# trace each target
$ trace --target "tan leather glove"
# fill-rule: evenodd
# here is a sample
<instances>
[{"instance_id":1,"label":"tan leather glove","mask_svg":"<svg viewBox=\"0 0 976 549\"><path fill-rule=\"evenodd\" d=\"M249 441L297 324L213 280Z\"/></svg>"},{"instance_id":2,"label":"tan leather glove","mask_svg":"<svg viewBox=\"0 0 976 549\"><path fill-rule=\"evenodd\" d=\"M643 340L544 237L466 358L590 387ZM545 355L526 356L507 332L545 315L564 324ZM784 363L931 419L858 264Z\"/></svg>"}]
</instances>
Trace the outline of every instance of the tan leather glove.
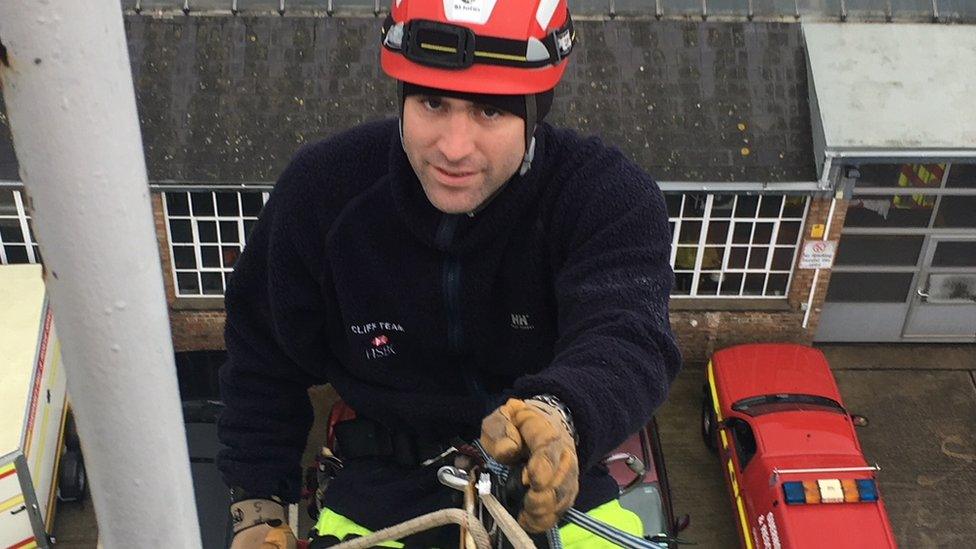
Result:
<instances>
[{"instance_id":1,"label":"tan leather glove","mask_svg":"<svg viewBox=\"0 0 976 549\"><path fill-rule=\"evenodd\" d=\"M297 541L291 530L287 525L285 509L282 505L274 501L263 499L249 499L232 504L230 509L233 520L235 533L230 549L296 549Z\"/></svg>"},{"instance_id":2,"label":"tan leather glove","mask_svg":"<svg viewBox=\"0 0 976 549\"><path fill-rule=\"evenodd\" d=\"M527 490L518 519L520 525L530 533L539 533L555 526L560 516L574 504L578 491L578 461L572 427L556 406L536 400L510 399L483 420L480 440L486 451L499 462L509 465L527 462L522 474L522 481Z\"/></svg>"}]
</instances>

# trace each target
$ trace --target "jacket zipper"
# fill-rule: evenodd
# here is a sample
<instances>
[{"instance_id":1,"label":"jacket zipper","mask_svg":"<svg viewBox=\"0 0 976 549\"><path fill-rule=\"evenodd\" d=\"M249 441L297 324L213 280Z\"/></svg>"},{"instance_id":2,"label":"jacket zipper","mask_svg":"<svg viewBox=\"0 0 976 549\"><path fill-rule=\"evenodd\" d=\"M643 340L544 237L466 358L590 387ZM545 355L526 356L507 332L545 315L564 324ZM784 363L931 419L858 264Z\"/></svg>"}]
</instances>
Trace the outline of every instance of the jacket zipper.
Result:
<instances>
[{"instance_id":1,"label":"jacket zipper","mask_svg":"<svg viewBox=\"0 0 976 549\"><path fill-rule=\"evenodd\" d=\"M447 310L448 338L448 348L453 353L460 352L462 336L460 294L460 262L456 255L446 251L453 238L458 221L458 216L452 215L445 215L441 222L436 235L436 244L440 249L445 250L446 256L442 269L444 298Z\"/></svg>"},{"instance_id":2,"label":"jacket zipper","mask_svg":"<svg viewBox=\"0 0 976 549\"><path fill-rule=\"evenodd\" d=\"M456 354L461 352L463 341L462 316L460 295L461 275L461 264L458 256L445 251L446 255L443 267L443 279L444 297L447 309L448 337L448 350ZM483 406L487 407L489 402L489 396L478 379L472 363L463 368L462 374L467 390L482 401ZM439 249L446 250L451 242L460 216L454 215L445 215L441 222L435 240Z\"/></svg>"}]
</instances>

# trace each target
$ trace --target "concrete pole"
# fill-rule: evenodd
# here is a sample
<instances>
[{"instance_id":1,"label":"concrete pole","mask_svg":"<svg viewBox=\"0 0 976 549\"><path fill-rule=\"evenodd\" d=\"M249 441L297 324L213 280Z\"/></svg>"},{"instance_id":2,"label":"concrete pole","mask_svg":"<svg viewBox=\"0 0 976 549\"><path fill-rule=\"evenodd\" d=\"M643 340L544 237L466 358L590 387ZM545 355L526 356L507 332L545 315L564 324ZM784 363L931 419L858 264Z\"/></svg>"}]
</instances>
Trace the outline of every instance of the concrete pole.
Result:
<instances>
[{"instance_id":1,"label":"concrete pole","mask_svg":"<svg viewBox=\"0 0 976 549\"><path fill-rule=\"evenodd\" d=\"M0 5L0 42L6 55L0 61L0 75L15 146L45 264L47 283L62 343L69 392L83 446L102 545L108 549L140 547L200 548L200 541L162 277L120 3L101 0L1 0Z\"/></svg>"}]
</instances>

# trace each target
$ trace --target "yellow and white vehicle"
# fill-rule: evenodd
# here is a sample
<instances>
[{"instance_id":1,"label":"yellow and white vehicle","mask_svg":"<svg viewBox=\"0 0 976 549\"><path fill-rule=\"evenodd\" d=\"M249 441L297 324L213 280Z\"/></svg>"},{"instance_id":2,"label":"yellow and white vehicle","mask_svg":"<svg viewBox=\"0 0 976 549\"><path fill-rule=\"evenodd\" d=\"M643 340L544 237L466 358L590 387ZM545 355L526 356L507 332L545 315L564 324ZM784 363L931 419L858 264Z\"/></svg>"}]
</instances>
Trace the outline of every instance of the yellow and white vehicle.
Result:
<instances>
[{"instance_id":1,"label":"yellow and white vehicle","mask_svg":"<svg viewBox=\"0 0 976 549\"><path fill-rule=\"evenodd\" d=\"M66 384L60 349L39 265L0 265L0 396L0 548L19 548L48 547L54 519L59 472L62 461L66 411ZM73 450L68 460L72 462L72 474L80 473L82 486L84 473L77 450Z\"/></svg>"}]
</instances>

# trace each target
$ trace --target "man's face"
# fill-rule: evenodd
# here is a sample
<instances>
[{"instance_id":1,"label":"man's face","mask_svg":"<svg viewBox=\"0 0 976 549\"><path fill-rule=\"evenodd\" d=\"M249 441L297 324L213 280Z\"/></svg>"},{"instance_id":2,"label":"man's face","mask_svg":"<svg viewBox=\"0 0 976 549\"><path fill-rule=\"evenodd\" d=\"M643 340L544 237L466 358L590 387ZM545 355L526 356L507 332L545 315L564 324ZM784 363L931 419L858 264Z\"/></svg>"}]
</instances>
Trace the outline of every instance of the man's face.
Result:
<instances>
[{"instance_id":1,"label":"man's face","mask_svg":"<svg viewBox=\"0 0 976 549\"><path fill-rule=\"evenodd\" d=\"M410 95L405 98L403 117L403 145L409 160L421 183L428 200L440 211L453 214L473 211L505 183L519 168L525 151L524 120L518 116L490 107L455 98L418 95Z\"/></svg>"}]
</instances>

